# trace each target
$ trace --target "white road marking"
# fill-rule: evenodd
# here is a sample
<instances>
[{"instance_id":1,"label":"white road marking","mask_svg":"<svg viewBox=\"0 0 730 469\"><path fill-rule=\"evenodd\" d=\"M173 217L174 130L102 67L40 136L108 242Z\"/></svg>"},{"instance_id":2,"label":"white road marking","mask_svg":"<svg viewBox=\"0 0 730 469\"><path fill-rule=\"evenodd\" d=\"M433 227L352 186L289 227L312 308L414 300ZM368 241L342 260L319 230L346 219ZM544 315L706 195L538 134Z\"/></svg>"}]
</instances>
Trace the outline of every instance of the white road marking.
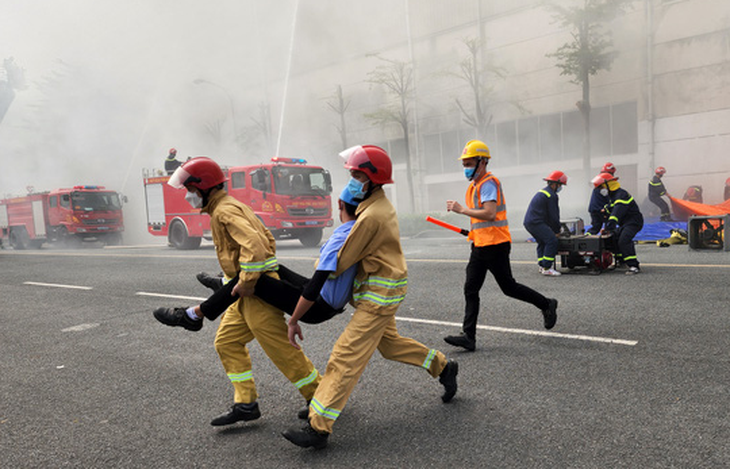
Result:
<instances>
[{"instance_id":1,"label":"white road marking","mask_svg":"<svg viewBox=\"0 0 730 469\"><path fill-rule=\"evenodd\" d=\"M489 326L477 325L478 329L509 333L528 335L541 336L577 340L606 343L621 345L633 346L637 345L638 341L581 335L551 332L527 330ZM448 326L461 327L462 323L457 323L423 319L400 317L396 316L396 320L418 323Z\"/></svg>"},{"instance_id":2,"label":"white road marking","mask_svg":"<svg viewBox=\"0 0 730 469\"><path fill-rule=\"evenodd\" d=\"M61 330L63 332L75 332L82 331L94 328L99 326L101 324L97 323L86 323L66 328Z\"/></svg>"},{"instance_id":3,"label":"white road marking","mask_svg":"<svg viewBox=\"0 0 730 469\"><path fill-rule=\"evenodd\" d=\"M195 297L178 295L164 294L157 293L141 292L136 292L136 295L143 296L159 297L164 298L180 299L187 300L203 302L208 298Z\"/></svg>"},{"instance_id":4,"label":"white road marking","mask_svg":"<svg viewBox=\"0 0 730 469\"><path fill-rule=\"evenodd\" d=\"M33 282L24 282L24 284L29 285L41 286L59 288L75 289L86 290L92 290L93 287L58 284L47 283Z\"/></svg>"}]
</instances>

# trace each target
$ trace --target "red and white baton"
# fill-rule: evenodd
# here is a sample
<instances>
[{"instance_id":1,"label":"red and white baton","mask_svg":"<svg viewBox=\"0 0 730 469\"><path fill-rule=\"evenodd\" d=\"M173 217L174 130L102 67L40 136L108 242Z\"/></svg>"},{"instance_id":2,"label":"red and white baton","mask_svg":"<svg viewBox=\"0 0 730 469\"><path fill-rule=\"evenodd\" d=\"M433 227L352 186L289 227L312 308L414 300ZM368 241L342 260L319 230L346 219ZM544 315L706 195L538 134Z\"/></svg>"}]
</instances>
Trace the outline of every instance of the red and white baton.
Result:
<instances>
[{"instance_id":1,"label":"red and white baton","mask_svg":"<svg viewBox=\"0 0 730 469\"><path fill-rule=\"evenodd\" d=\"M430 216L426 216L426 220L439 226L453 231L462 235L467 236L469 235L469 231L456 226L434 218Z\"/></svg>"}]
</instances>

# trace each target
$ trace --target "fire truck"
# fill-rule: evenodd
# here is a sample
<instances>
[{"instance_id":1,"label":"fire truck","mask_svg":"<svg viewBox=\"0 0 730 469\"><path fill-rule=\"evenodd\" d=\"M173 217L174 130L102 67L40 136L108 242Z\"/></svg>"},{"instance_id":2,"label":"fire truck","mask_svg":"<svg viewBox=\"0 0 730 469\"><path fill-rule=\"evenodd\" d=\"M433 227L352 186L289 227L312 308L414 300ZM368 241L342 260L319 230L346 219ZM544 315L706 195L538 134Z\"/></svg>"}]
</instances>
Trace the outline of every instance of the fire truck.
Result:
<instances>
[{"instance_id":1,"label":"fire truck","mask_svg":"<svg viewBox=\"0 0 730 469\"><path fill-rule=\"evenodd\" d=\"M270 163L254 165L222 168L227 178L226 189L228 194L251 207L276 239L298 239L303 246L315 247L321 240L324 228L333 225L331 201L332 184L329 172L321 167L308 165L305 159L274 157ZM148 228L149 233L156 236L166 236L170 245L178 249L195 249L199 247L202 239L212 240L209 216L191 207L185 199L185 189L176 189L167 184L169 176L156 176L145 170L144 181Z\"/></svg>"},{"instance_id":2,"label":"fire truck","mask_svg":"<svg viewBox=\"0 0 730 469\"><path fill-rule=\"evenodd\" d=\"M89 185L38 193L31 192L26 196L10 198L0 200L0 241L7 242L15 249L38 248L45 242L59 242L69 247L75 247L85 240L96 240L113 245L121 244L124 228L122 208L122 199L117 192L107 190L102 186L90 186Z\"/></svg>"}]
</instances>

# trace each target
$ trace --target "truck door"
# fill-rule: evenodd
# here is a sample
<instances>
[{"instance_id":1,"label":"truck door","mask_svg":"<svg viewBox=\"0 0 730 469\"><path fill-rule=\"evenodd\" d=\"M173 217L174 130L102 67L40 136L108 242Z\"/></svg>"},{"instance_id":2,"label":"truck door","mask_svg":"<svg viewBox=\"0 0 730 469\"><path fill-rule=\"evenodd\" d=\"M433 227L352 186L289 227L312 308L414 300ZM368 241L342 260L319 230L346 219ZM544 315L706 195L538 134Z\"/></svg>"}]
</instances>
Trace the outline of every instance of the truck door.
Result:
<instances>
[{"instance_id":1,"label":"truck door","mask_svg":"<svg viewBox=\"0 0 730 469\"><path fill-rule=\"evenodd\" d=\"M35 234L33 238L46 237L46 227L44 213L43 200L34 200L32 204L33 226Z\"/></svg>"}]
</instances>

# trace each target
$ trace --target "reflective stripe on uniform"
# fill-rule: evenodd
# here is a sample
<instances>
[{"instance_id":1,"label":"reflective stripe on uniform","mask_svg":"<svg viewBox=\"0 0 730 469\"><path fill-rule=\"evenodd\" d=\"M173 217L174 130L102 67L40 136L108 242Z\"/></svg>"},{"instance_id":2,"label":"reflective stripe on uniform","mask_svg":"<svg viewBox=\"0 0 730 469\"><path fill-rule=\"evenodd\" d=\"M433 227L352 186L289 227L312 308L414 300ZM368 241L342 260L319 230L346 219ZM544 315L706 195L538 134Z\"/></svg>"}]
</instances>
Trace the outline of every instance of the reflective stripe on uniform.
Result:
<instances>
[{"instance_id":1,"label":"reflective stripe on uniform","mask_svg":"<svg viewBox=\"0 0 730 469\"><path fill-rule=\"evenodd\" d=\"M314 368L313 370L308 376L293 383L297 389L300 389L305 386L315 381L318 375L318 371Z\"/></svg>"},{"instance_id":2,"label":"reflective stripe on uniform","mask_svg":"<svg viewBox=\"0 0 730 469\"><path fill-rule=\"evenodd\" d=\"M437 352L435 349L431 349L423 364L421 365L424 369L429 370L432 362Z\"/></svg>"},{"instance_id":3,"label":"reflective stripe on uniform","mask_svg":"<svg viewBox=\"0 0 730 469\"><path fill-rule=\"evenodd\" d=\"M399 279L392 279L381 277L370 276L367 280L361 282L356 280L355 279L354 286L356 289L364 285L371 285L383 287L393 289L407 286L407 278Z\"/></svg>"},{"instance_id":4,"label":"reflective stripe on uniform","mask_svg":"<svg viewBox=\"0 0 730 469\"><path fill-rule=\"evenodd\" d=\"M614 201L612 205L614 205L618 203L627 205L631 203L633 201L633 197L631 197L627 200L618 200Z\"/></svg>"},{"instance_id":5,"label":"reflective stripe on uniform","mask_svg":"<svg viewBox=\"0 0 730 469\"><path fill-rule=\"evenodd\" d=\"M333 420L335 420L340 416L341 410L323 407L320 402L313 398L311 401L310 406L317 414L321 416Z\"/></svg>"},{"instance_id":6,"label":"reflective stripe on uniform","mask_svg":"<svg viewBox=\"0 0 730 469\"><path fill-rule=\"evenodd\" d=\"M637 259L637 256L633 255L635 256L628 256L622 259L625 261L636 259Z\"/></svg>"},{"instance_id":7,"label":"reflective stripe on uniform","mask_svg":"<svg viewBox=\"0 0 730 469\"><path fill-rule=\"evenodd\" d=\"M504 227L508 226L508 220L504 220L494 221L485 221L477 223L471 223L471 229L475 229L491 227Z\"/></svg>"},{"instance_id":8,"label":"reflective stripe on uniform","mask_svg":"<svg viewBox=\"0 0 730 469\"><path fill-rule=\"evenodd\" d=\"M260 272L273 271L278 270L278 261L276 257L272 257L264 261L247 263L240 263L241 271L246 272Z\"/></svg>"},{"instance_id":9,"label":"reflective stripe on uniform","mask_svg":"<svg viewBox=\"0 0 730 469\"><path fill-rule=\"evenodd\" d=\"M403 301L406 295L386 296L377 294L369 291L358 293L353 295L353 300L357 301L362 300L367 300L382 306L391 306L399 303Z\"/></svg>"},{"instance_id":10,"label":"reflective stripe on uniform","mask_svg":"<svg viewBox=\"0 0 730 469\"><path fill-rule=\"evenodd\" d=\"M228 373L227 375L230 380L232 383L237 382L243 382L248 381L253 379L252 373L253 372L249 370L249 371L242 373L234 374L236 373Z\"/></svg>"},{"instance_id":11,"label":"reflective stripe on uniform","mask_svg":"<svg viewBox=\"0 0 730 469\"><path fill-rule=\"evenodd\" d=\"M545 194L549 199L551 196L551 195L548 191L544 190L540 190L539 192Z\"/></svg>"}]
</instances>

